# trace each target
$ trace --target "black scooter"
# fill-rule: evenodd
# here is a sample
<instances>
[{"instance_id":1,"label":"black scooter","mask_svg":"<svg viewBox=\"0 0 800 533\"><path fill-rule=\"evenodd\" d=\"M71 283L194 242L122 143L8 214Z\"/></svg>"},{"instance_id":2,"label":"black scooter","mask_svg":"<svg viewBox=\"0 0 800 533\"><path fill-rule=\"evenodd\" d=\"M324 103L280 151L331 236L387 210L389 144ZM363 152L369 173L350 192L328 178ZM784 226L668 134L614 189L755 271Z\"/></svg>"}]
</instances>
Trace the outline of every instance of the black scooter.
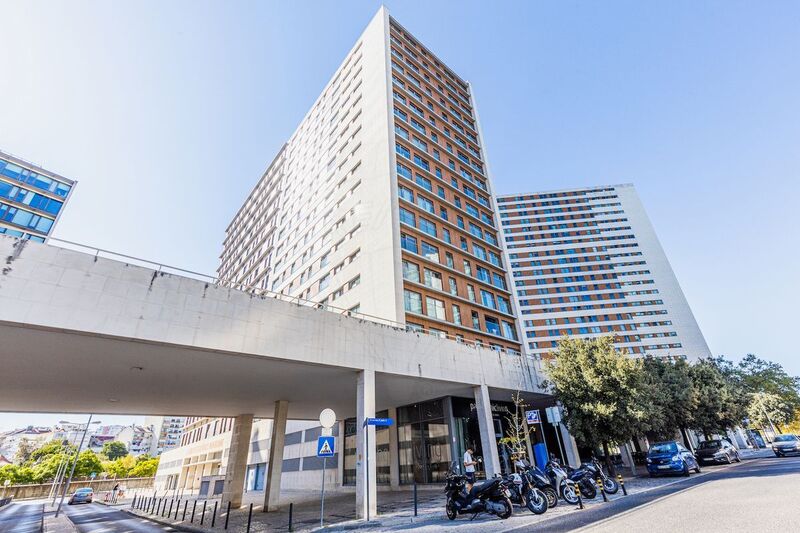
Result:
<instances>
[{"instance_id":1,"label":"black scooter","mask_svg":"<svg viewBox=\"0 0 800 533\"><path fill-rule=\"evenodd\" d=\"M610 476L604 473L602 466L596 457L592 456L589 462L581 464L581 468L585 468L591 475L594 480L601 479L604 491L608 494L614 494L618 492L619 488L618 482Z\"/></svg>"},{"instance_id":2,"label":"black scooter","mask_svg":"<svg viewBox=\"0 0 800 533\"><path fill-rule=\"evenodd\" d=\"M582 496L587 499L594 499L597 495L597 489L595 485L595 481L593 475L593 471L587 468L585 464L583 464L577 469L573 469L567 466L568 479L574 483L577 483Z\"/></svg>"},{"instance_id":3,"label":"black scooter","mask_svg":"<svg viewBox=\"0 0 800 533\"><path fill-rule=\"evenodd\" d=\"M492 514L502 519L508 519L512 514L513 510L510 491L503 484L501 478L497 477L484 481L475 483L468 493L465 488L466 477L456 472L456 463L454 462L449 471L446 478L446 485L444 491L447 497L446 508L447 517L453 521L458 515L467 514L472 514L472 520L480 513Z\"/></svg>"},{"instance_id":4,"label":"black scooter","mask_svg":"<svg viewBox=\"0 0 800 533\"><path fill-rule=\"evenodd\" d=\"M558 502L558 496L556 491L553 487L548 476L541 470L537 467L532 465L528 465L523 473L528 479L528 483L532 486L543 492L547 500L548 508L552 508L556 506Z\"/></svg>"}]
</instances>

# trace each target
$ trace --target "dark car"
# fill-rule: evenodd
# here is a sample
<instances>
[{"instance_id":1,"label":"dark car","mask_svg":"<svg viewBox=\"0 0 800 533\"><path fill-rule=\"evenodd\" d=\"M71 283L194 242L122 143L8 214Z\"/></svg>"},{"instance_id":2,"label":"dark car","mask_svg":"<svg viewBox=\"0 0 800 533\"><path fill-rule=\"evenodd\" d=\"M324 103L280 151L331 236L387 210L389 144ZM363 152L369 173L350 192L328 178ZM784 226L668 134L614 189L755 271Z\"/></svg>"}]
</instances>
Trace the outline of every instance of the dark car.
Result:
<instances>
[{"instance_id":1,"label":"dark car","mask_svg":"<svg viewBox=\"0 0 800 533\"><path fill-rule=\"evenodd\" d=\"M782 457L791 454L800 453L800 440L797 435L791 434L783 434L775 437L772 444L773 451L777 457Z\"/></svg>"},{"instance_id":2,"label":"dark car","mask_svg":"<svg viewBox=\"0 0 800 533\"><path fill-rule=\"evenodd\" d=\"M81 488L75 491L71 496L68 502L69 505L80 503L92 503L93 499L93 489L88 487L84 488Z\"/></svg>"},{"instance_id":3,"label":"dark car","mask_svg":"<svg viewBox=\"0 0 800 533\"><path fill-rule=\"evenodd\" d=\"M650 448L647 455L646 462L649 475L653 477L664 474L680 474L689 476L692 469L699 474L701 470L700 466L694 455L681 444L676 441L655 442Z\"/></svg>"},{"instance_id":4,"label":"dark car","mask_svg":"<svg viewBox=\"0 0 800 533\"><path fill-rule=\"evenodd\" d=\"M734 461L741 462L738 450L727 440L723 439L714 439L701 442L695 451L695 455L698 461L702 464L718 464L725 463L729 464Z\"/></svg>"}]
</instances>

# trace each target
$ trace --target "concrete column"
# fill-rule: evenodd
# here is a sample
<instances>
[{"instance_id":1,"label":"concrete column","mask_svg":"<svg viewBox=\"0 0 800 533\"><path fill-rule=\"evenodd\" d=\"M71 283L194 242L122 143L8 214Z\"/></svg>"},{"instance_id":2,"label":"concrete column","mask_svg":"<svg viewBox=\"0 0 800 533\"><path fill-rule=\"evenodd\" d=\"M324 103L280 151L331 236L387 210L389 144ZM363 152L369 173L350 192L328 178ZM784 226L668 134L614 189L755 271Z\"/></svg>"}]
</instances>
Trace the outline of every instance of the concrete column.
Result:
<instances>
[{"instance_id":1,"label":"concrete column","mask_svg":"<svg viewBox=\"0 0 800 533\"><path fill-rule=\"evenodd\" d=\"M223 505L230 501L233 508L241 507L247 467L247 463L253 419L253 415L239 415L235 419L233 424L222 497Z\"/></svg>"},{"instance_id":2,"label":"concrete column","mask_svg":"<svg viewBox=\"0 0 800 533\"><path fill-rule=\"evenodd\" d=\"M338 433L336 446L337 448L337 472L338 486L340 487L344 485L345 448L346 447L345 430L345 425L344 421L338 421Z\"/></svg>"},{"instance_id":3,"label":"concrete column","mask_svg":"<svg viewBox=\"0 0 800 533\"><path fill-rule=\"evenodd\" d=\"M393 489L398 489L400 484L399 459L399 450L397 424L397 408L388 408L388 416L395 421L395 425L389 427L389 449L390 471L390 487Z\"/></svg>"},{"instance_id":4,"label":"concrete column","mask_svg":"<svg viewBox=\"0 0 800 533\"><path fill-rule=\"evenodd\" d=\"M565 424L561 423L559 425L560 434L565 451L568 464L574 468L578 468L580 466L581 462L578 450L577 444L574 438L569 432Z\"/></svg>"},{"instance_id":5,"label":"concrete column","mask_svg":"<svg viewBox=\"0 0 800 533\"><path fill-rule=\"evenodd\" d=\"M484 384L473 387L481 441L483 457L483 462L487 478L491 478L496 474L501 474L501 469L490 401L488 387Z\"/></svg>"},{"instance_id":6,"label":"concrete column","mask_svg":"<svg viewBox=\"0 0 800 533\"><path fill-rule=\"evenodd\" d=\"M356 423L357 427L356 444L356 518L376 517L377 513L376 466L375 426L364 426L365 419L375 417L375 370L363 370L358 373L357 384L357 410Z\"/></svg>"},{"instance_id":7,"label":"concrete column","mask_svg":"<svg viewBox=\"0 0 800 533\"><path fill-rule=\"evenodd\" d=\"M263 510L265 512L278 510L280 497L280 490L285 437L288 414L288 401L280 400L275 402L274 416L272 422L272 429L270 443L270 449L267 468L267 480Z\"/></svg>"}]
</instances>

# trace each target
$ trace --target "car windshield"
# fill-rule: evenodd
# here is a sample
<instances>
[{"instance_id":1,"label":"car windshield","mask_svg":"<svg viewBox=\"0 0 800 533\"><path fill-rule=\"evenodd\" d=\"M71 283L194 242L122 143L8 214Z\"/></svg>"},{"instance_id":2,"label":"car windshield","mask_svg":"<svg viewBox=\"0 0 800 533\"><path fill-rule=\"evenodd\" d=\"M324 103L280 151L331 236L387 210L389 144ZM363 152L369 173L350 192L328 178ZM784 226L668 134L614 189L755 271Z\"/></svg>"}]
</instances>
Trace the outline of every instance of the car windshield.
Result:
<instances>
[{"instance_id":1,"label":"car windshield","mask_svg":"<svg viewBox=\"0 0 800 533\"><path fill-rule=\"evenodd\" d=\"M713 440L709 441L705 441L701 443L700 444L698 448L699 449L715 449L721 447L721 442L718 440Z\"/></svg>"},{"instance_id":2,"label":"car windshield","mask_svg":"<svg viewBox=\"0 0 800 533\"><path fill-rule=\"evenodd\" d=\"M784 442L797 440L797 438L793 435L779 435L775 437L774 441L777 442Z\"/></svg>"},{"instance_id":3,"label":"car windshield","mask_svg":"<svg viewBox=\"0 0 800 533\"><path fill-rule=\"evenodd\" d=\"M93 489L89 488L81 488L76 491L76 493L91 493Z\"/></svg>"},{"instance_id":4,"label":"car windshield","mask_svg":"<svg viewBox=\"0 0 800 533\"><path fill-rule=\"evenodd\" d=\"M658 454L673 453L677 451L677 445L673 442L669 442L667 443L658 443L650 447L649 454Z\"/></svg>"}]
</instances>

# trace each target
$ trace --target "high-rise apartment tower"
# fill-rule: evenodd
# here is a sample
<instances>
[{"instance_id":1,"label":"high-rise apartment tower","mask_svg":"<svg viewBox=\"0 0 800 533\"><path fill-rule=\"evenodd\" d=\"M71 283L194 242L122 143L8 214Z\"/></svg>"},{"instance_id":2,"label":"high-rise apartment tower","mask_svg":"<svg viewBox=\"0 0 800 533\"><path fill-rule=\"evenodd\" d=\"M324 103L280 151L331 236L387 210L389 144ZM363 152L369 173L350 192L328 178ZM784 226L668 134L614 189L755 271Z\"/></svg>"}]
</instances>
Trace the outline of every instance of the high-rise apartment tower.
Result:
<instances>
[{"instance_id":1,"label":"high-rise apartment tower","mask_svg":"<svg viewBox=\"0 0 800 533\"><path fill-rule=\"evenodd\" d=\"M300 124L267 169L227 229L218 274L224 283L275 292L404 324L412 328L517 352L520 345L494 209L492 185L471 87L381 8Z\"/></svg>"},{"instance_id":2,"label":"high-rise apartment tower","mask_svg":"<svg viewBox=\"0 0 800 533\"><path fill-rule=\"evenodd\" d=\"M614 334L617 346L634 354L681 357L693 359L712 355L708 347L635 190L632 185L613 185L540 193L506 195L498 197L498 208L520 313L525 352L530 355L544 355L553 350L562 336L585 337Z\"/></svg>"}]
</instances>

